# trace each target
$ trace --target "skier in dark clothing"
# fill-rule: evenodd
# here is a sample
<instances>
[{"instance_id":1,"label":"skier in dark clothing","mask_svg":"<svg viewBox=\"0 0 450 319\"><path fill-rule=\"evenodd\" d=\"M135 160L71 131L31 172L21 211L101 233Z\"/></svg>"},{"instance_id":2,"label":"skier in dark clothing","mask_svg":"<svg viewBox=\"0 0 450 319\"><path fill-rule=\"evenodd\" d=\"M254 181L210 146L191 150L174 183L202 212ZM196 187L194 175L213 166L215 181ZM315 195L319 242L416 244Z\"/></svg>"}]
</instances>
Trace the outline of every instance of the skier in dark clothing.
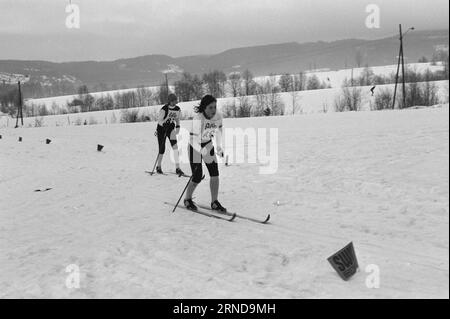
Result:
<instances>
[{"instance_id":1,"label":"skier in dark clothing","mask_svg":"<svg viewBox=\"0 0 450 319\"><path fill-rule=\"evenodd\" d=\"M184 175L184 172L180 169L179 162L179 155L177 143L177 136L180 130L180 123L181 111L177 104L178 100L176 94L170 94L168 98L168 104L164 105L159 112L157 129L156 131L156 135L158 139L159 151L157 162L156 172L159 174L163 174L162 168L161 168L163 156L164 156L165 150L166 139L168 138L170 142L173 149L176 168L176 174L180 176Z\"/></svg>"}]
</instances>

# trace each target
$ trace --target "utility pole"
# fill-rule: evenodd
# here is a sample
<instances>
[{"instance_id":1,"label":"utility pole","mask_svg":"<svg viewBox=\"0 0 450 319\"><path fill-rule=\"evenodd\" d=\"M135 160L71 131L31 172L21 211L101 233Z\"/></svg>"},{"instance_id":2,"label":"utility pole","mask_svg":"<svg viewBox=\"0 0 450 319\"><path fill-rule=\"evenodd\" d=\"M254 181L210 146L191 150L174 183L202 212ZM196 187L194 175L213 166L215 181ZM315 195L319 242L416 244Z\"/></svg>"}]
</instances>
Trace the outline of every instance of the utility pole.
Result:
<instances>
[{"instance_id":1,"label":"utility pole","mask_svg":"<svg viewBox=\"0 0 450 319\"><path fill-rule=\"evenodd\" d=\"M19 80L18 85L18 93L19 97L18 110L16 120L16 124L15 128L19 128L18 127L19 116L21 119L21 124L23 127L23 102L21 90L21 83Z\"/></svg>"},{"instance_id":2,"label":"utility pole","mask_svg":"<svg viewBox=\"0 0 450 319\"><path fill-rule=\"evenodd\" d=\"M405 108L407 107L406 102L406 91L405 80L406 82L405 75L405 66L404 59L403 40L402 28L401 24L399 25L400 31L400 49L401 53L402 69L402 78L403 96L403 107Z\"/></svg>"},{"instance_id":3,"label":"utility pole","mask_svg":"<svg viewBox=\"0 0 450 319\"><path fill-rule=\"evenodd\" d=\"M168 75L169 74L165 73L166 87L166 100L168 104L169 92L169 86L168 79Z\"/></svg>"},{"instance_id":4,"label":"utility pole","mask_svg":"<svg viewBox=\"0 0 450 319\"><path fill-rule=\"evenodd\" d=\"M400 37L400 46L398 58L398 62L397 69L395 85L393 100L393 110L395 107L396 97L398 84L400 68L401 65L402 69L402 78L403 100L403 108L407 107L406 102L406 86L405 69L404 56L403 43L403 39L406 34L407 33L411 30L412 30L416 29L413 27L409 29L403 34L402 30L402 26L400 23L399 27Z\"/></svg>"}]
</instances>

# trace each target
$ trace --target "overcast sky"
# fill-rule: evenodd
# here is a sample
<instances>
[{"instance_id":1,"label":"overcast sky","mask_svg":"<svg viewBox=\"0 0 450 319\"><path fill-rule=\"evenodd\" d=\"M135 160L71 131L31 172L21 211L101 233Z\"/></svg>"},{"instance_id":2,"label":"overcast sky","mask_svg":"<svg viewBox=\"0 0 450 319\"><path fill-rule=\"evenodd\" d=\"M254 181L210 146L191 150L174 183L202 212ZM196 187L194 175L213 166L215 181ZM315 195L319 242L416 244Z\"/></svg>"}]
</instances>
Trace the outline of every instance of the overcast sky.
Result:
<instances>
[{"instance_id":1,"label":"overcast sky","mask_svg":"<svg viewBox=\"0 0 450 319\"><path fill-rule=\"evenodd\" d=\"M435 29L448 29L449 13L449 0L221 0L71 0L81 9L81 29L67 29L65 25L66 15L65 8L70 0L0 0L0 59L38 59L54 61L93 60L107 60L151 54L165 54L175 56L217 53L230 48L255 45L288 42L328 41L347 38L377 38L395 34L399 23L422 30ZM367 14L365 10L368 4L378 4L381 10L381 28L376 30L366 28L365 21Z\"/></svg>"}]
</instances>

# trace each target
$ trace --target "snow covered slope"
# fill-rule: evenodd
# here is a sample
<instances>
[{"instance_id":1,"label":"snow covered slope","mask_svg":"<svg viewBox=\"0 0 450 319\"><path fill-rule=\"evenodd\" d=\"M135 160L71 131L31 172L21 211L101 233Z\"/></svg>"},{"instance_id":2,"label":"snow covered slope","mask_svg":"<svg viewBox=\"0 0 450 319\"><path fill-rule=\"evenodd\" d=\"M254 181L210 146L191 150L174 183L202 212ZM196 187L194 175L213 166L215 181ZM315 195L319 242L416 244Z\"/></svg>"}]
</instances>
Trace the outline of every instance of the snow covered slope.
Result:
<instances>
[{"instance_id":1,"label":"snow covered slope","mask_svg":"<svg viewBox=\"0 0 450 319\"><path fill-rule=\"evenodd\" d=\"M298 117L280 117L224 120L227 127L279 128L279 169L275 175L258 175L258 165L250 164L221 165L221 201L231 210L255 217L272 213L272 225L260 225L240 220L228 223L179 210L173 215L163 201L175 202L187 181L171 175L151 177L143 173L153 165L156 149L153 123L0 130L0 298L27 297L101 298L107 297L168 298L344 298L449 297L449 110L447 105L442 108L400 111L317 114ZM354 243L361 269L350 282L342 282L325 259L351 241ZM372 263L380 268L380 289L367 289L365 268ZM76 264L81 270L80 289L67 289L66 266ZM199 186L196 201L209 203L208 178ZM168 171L174 168L166 156L163 167ZM97 143L105 145L104 153L95 151ZM52 144L44 145L45 138L52 138ZM45 188L53 188L46 192L33 192ZM23 137L23 143L17 143L18 135Z\"/></svg>"}]
</instances>

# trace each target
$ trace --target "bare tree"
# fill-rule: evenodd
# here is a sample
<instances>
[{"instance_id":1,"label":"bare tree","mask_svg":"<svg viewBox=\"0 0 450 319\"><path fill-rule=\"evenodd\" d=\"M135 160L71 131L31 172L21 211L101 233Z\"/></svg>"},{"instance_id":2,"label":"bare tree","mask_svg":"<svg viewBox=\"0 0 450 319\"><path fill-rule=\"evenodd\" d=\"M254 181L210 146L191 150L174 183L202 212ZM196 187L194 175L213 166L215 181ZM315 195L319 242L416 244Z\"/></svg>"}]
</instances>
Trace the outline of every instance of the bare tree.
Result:
<instances>
[{"instance_id":1,"label":"bare tree","mask_svg":"<svg viewBox=\"0 0 450 319\"><path fill-rule=\"evenodd\" d=\"M78 88L78 94L81 100L82 98L83 100L84 95L89 94L89 91L87 86L85 85L83 85Z\"/></svg>"},{"instance_id":2,"label":"bare tree","mask_svg":"<svg viewBox=\"0 0 450 319\"><path fill-rule=\"evenodd\" d=\"M55 103L57 102L53 102L51 106L52 112L53 115L57 115L59 112L59 106Z\"/></svg>"},{"instance_id":3,"label":"bare tree","mask_svg":"<svg viewBox=\"0 0 450 319\"><path fill-rule=\"evenodd\" d=\"M175 88L175 92L181 101L189 101L201 99L203 92L203 83L197 75L191 75L190 73L184 72L180 80L176 81L174 84Z\"/></svg>"},{"instance_id":4,"label":"bare tree","mask_svg":"<svg viewBox=\"0 0 450 319\"><path fill-rule=\"evenodd\" d=\"M224 96L225 88L225 84L227 80L227 78L224 72L216 70L212 71L203 75L203 80L206 85L209 94L210 94L218 98L222 97Z\"/></svg>"},{"instance_id":5,"label":"bare tree","mask_svg":"<svg viewBox=\"0 0 450 319\"><path fill-rule=\"evenodd\" d=\"M152 98L152 91L142 86L140 86L137 90L137 105L140 106L150 106L150 105Z\"/></svg>"},{"instance_id":6,"label":"bare tree","mask_svg":"<svg viewBox=\"0 0 450 319\"><path fill-rule=\"evenodd\" d=\"M115 97L117 105L117 108L133 108L138 106L137 101L138 103L137 93L133 91L121 94L123 93L117 93Z\"/></svg>"},{"instance_id":7,"label":"bare tree","mask_svg":"<svg viewBox=\"0 0 450 319\"><path fill-rule=\"evenodd\" d=\"M314 74L308 78L307 83L307 90L317 90L322 88L321 82L317 76L317 75Z\"/></svg>"},{"instance_id":8,"label":"bare tree","mask_svg":"<svg viewBox=\"0 0 450 319\"><path fill-rule=\"evenodd\" d=\"M409 83L407 87L407 98L406 105L402 105L400 102L400 108L404 108L414 106L430 106L435 105L439 103L438 88L434 82L430 80L431 76L431 72L426 72L424 77L425 83Z\"/></svg>"},{"instance_id":9,"label":"bare tree","mask_svg":"<svg viewBox=\"0 0 450 319\"><path fill-rule=\"evenodd\" d=\"M367 65L366 66L362 72L361 76L359 78L359 85L362 86L368 86L372 84L373 84L374 73L372 69Z\"/></svg>"},{"instance_id":10,"label":"bare tree","mask_svg":"<svg viewBox=\"0 0 450 319\"><path fill-rule=\"evenodd\" d=\"M280 87L282 92L288 92L294 89L293 83L294 81L294 76L293 76L289 74L285 74L280 77L279 84Z\"/></svg>"},{"instance_id":11,"label":"bare tree","mask_svg":"<svg viewBox=\"0 0 450 319\"><path fill-rule=\"evenodd\" d=\"M252 113L252 106L249 100L248 96L243 95L245 96L241 96L240 95L239 100L238 117L250 117Z\"/></svg>"},{"instance_id":12,"label":"bare tree","mask_svg":"<svg viewBox=\"0 0 450 319\"><path fill-rule=\"evenodd\" d=\"M104 102L103 109L106 110L113 110L114 108L114 100L110 94L107 94L105 98L104 97Z\"/></svg>"},{"instance_id":13,"label":"bare tree","mask_svg":"<svg viewBox=\"0 0 450 319\"><path fill-rule=\"evenodd\" d=\"M270 109L270 114L267 109L265 111L271 115L284 115L284 105L281 100L280 95L280 87L278 86L274 77L270 77L266 82L264 86L264 92L267 96L268 106L269 111Z\"/></svg>"},{"instance_id":14,"label":"bare tree","mask_svg":"<svg viewBox=\"0 0 450 319\"><path fill-rule=\"evenodd\" d=\"M263 86L257 84L256 89L256 106L253 112L254 117L255 116L261 116L265 115L265 111L269 108L268 98Z\"/></svg>"},{"instance_id":15,"label":"bare tree","mask_svg":"<svg viewBox=\"0 0 450 319\"><path fill-rule=\"evenodd\" d=\"M162 82L159 86L156 93L155 100L157 103L158 104L163 104L167 103L167 98L170 93L168 90L167 86L165 82Z\"/></svg>"},{"instance_id":16,"label":"bare tree","mask_svg":"<svg viewBox=\"0 0 450 319\"><path fill-rule=\"evenodd\" d=\"M293 76L293 89L296 91L303 91L305 88L307 83L307 79L305 73L302 71L299 72L299 73Z\"/></svg>"},{"instance_id":17,"label":"bare tree","mask_svg":"<svg viewBox=\"0 0 450 319\"><path fill-rule=\"evenodd\" d=\"M203 97L204 91L203 87L203 83L199 76L195 74L192 80L192 91L193 97L195 100L199 100Z\"/></svg>"},{"instance_id":18,"label":"bare tree","mask_svg":"<svg viewBox=\"0 0 450 319\"><path fill-rule=\"evenodd\" d=\"M230 73L228 77L229 84L233 98L239 96L241 92L242 82L242 77L240 73L238 72L232 72L234 73Z\"/></svg>"},{"instance_id":19,"label":"bare tree","mask_svg":"<svg viewBox=\"0 0 450 319\"><path fill-rule=\"evenodd\" d=\"M248 96L249 95L254 95L256 92L256 84L254 80L254 77L251 71L247 69L247 70L244 71L242 75L244 90L243 94Z\"/></svg>"},{"instance_id":20,"label":"bare tree","mask_svg":"<svg viewBox=\"0 0 450 319\"><path fill-rule=\"evenodd\" d=\"M294 115L300 111L301 114L301 107L299 103L300 97L300 95L298 91L297 90L293 90L290 92L292 104L292 115Z\"/></svg>"},{"instance_id":21,"label":"bare tree","mask_svg":"<svg viewBox=\"0 0 450 319\"><path fill-rule=\"evenodd\" d=\"M193 96L192 91L192 82L193 78L191 74L187 72L184 72L181 77L181 79L175 82L174 85L175 89L175 93L178 97L180 101L191 101Z\"/></svg>"},{"instance_id":22,"label":"bare tree","mask_svg":"<svg viewBox=\"0 0 450 319\"><path fill-rule=\"evenodd\" d=\"M362 95L362 91L360 88L350 87L342 87L342 95L335 99L335 108L336 112L353 111L358 111L361 109Z\"/></svg>"},{"instance_id":23,"label":"bare tree","mask_svg":"<svg viewBox=\"0 0 450 319\"><path fill-rule=\"evenodd\" d=\"M371 109L374 110L379 110L392 109L393 103L393 92L389 89L384 89L377 93L375 97L375 101L373 105L371 105Z\"/></svg>"},{"instance_id":24,"label":"bare tree","mask_svg":"<svg viewBox=\"0 0 450 319\"><path fill-rule=\"evenodd\" d=\"M449 78L449 56L448 51L441 51L440 55L440 59L442 62L444 68L442 72L443 74L442 78L445 80L448 80Z\"/></svg>"},{"instance_id":25,"label":"bare tree","mask_svg":"<svg viewBox=\"0 0 450 319\"><path fill-rule=\"evenodd\" d=\"M83 101L84 111L85 112L90 112L95 102L95 98L90 94L86 94Z\"/></svg>"}]
</instances>

